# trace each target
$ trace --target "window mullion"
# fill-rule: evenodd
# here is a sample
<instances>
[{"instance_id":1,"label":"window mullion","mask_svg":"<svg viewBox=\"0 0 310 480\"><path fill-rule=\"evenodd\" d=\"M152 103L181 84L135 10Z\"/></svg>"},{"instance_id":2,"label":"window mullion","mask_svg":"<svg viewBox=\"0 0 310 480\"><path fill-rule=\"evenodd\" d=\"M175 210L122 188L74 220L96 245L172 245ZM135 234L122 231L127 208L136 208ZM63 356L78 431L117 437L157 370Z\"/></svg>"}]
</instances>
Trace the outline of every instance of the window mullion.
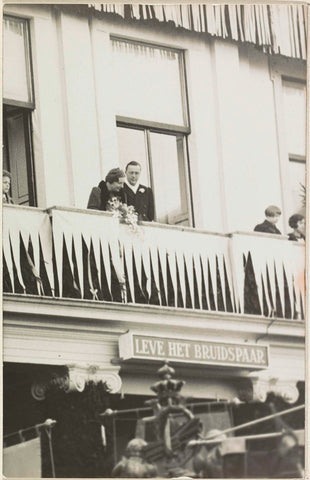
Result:
<instances>
[{"instance_id":1,"label":"window mullion","mask_svg":"<svg viewBox=\"0 0 310 480\"><path fill-rule=\"evenodd\" d=\"M152 162L151 144L150 139L150 131L149 129L145 129L145 140L146 144L147 156L148 161L147 162L148 170L148 174L151 187L155 197L156 193L153 173ZM155 203L155 219L156 217L156 201Z\"/></svg>"}]
</instances>

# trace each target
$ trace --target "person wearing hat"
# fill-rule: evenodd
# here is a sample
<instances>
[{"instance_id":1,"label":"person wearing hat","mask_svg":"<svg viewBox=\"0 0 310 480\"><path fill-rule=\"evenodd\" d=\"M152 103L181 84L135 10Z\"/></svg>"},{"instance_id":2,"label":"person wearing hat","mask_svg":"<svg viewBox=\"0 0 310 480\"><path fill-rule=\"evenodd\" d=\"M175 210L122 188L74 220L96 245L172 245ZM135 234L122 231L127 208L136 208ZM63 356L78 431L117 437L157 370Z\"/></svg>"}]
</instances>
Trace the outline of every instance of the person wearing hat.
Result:
<instances>
[{"instance_id":1,"label":"person wearing hat","mask_svg":"<svg viewBox=\"0 0 310 480\"><path fill-rule=\"evenodd\" d=\"M119 168L114 168L109 171L105 178L105 181L101 180L98 186L93 188L90 194L87 206L88 209L92 209L106 211L108 206L108 202L115 196L120 202L125 203L125 197L123 188L125 180L125 175L123 171Z\"/></svg>"},{"instance_id":2,"label":"person wearing hat","mask_svg":"<svg viewBox=\"0 0 310 480\"><path fill-rule=\"evenodd\" d=\"M299 214L293 214L289 219L288 224L289 222L289 226L294 230L288 234L288 238L289 240L304 243L305 239L305 218L303 215Z\"/></svg>"},{"instance_id":3,"label":"person wearing hat","mask_svg":"<svg viewBox=\"0 0 310 480\"><path fill-rule=\"evenodd\" d=\"M14 203L13 199L9 196L9 193L11 185L11 175L9 171L3 170L3 196L2 200L4 204L14 204Z\"/></svg>"},{"instance_id":4,"label":"person wearing hat","mask_svg":"<svg viewBox=\"0 0 310 480\"><path fill-rule=\"evenodd\" d=\"M278 221L281 214L281 211L279 207L273 205L268 207L265 210L265 217L266 217L264 222L255 226L254 231L256 232L260 232L273 234L277 234L281 235L281 233L279 229L275 225Z\"/></svg>"}]
</instances>

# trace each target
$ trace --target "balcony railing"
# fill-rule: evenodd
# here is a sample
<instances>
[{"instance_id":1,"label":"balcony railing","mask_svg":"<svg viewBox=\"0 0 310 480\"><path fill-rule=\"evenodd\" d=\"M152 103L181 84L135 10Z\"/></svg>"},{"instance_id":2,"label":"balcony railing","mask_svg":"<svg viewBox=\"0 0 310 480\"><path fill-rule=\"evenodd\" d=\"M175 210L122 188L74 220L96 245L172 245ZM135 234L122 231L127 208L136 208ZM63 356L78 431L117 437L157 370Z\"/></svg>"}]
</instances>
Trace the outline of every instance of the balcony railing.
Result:
<instances>
[{"instance_id":1,"label":"balcony railing","mask_svg":"<svg viewBox=\"0 0 310 480\"><path fill-rule=\"evenodd\" d=\"M251 314L292 319L304 319L304 246L296 242L289 242L285 237L250 233L236 233L225 235L178 227L149 223L141 224L135 232L127 225L122 225L110 213L54 207L45 211L38 209L8 205L3 210L4 291L64 298L76 298L167 306L181 308Z\"/></svg>"}]
</instances>

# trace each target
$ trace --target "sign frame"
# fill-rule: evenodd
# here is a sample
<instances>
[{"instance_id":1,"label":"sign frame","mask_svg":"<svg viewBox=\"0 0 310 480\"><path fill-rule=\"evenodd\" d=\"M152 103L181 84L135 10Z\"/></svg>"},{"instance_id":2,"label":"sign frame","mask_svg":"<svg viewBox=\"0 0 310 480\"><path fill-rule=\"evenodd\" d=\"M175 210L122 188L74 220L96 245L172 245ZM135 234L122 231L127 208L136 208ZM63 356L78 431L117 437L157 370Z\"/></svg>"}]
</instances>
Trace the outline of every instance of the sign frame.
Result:
<instances>
[{"instance_id":1,"label":"sign frame","mask_svg":"<svg viewBox=\"0 0 310 480\"><path fill-rule=\"evenodd\" d=\"M166 335L151 335L148 333L134 331L130 331L119 336L119 355L122 361L136 360L151 361L163 361L167 360L173 362L191 365L198 365L210 367L243 368L251 370L261 370L270 368L270 356L269 345L255 344L246 342L244 343L227 342L212 340L199 339L194 337L188 338L184 338L176 336ZM256 364L252 362L225 361L205 358L187 358L184 356L179 356L168 355L163 350L163 343L167 341L169 345L172 342L182 344L188 354L191 345L200 345L201 349L203 345L208 346L218 346L229 349L254 349L255 351L264 350L265 361L261 364ZM148 354L135 351L134 341L138 339L143 339L152 340L157 343L157 349L162 351L161 355L157 355L153 353ZM189 345L188 349L184 345ZM154 346L153 351L156 350Z\"/></svg>"}]
</instances>

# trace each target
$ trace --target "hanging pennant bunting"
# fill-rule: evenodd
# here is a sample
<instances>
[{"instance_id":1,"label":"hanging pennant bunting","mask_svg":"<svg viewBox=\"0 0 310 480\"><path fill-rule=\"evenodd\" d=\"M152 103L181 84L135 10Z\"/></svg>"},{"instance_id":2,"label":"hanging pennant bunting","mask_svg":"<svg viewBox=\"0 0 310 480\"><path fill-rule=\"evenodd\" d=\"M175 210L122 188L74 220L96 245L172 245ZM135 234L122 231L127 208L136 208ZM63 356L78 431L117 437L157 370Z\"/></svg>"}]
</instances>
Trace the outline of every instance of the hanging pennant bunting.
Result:
<instances>
[{"instance_id":1,"label":"hanging pennant bunting","mask_svg":"<svg viewBox=\"0 0 310 480\"><path fill-rule=\"evenodd\" d=\"M239 40L238 35L237 18L236 5L228 5L228 9L230 21L230 26L232 38L234 40Z\"/></svg>"},{"instance_id":2,"label":"hanging pennant bunting","mask_svg":"<svg viewBox=\"0 0 310 480\"><path fill-rule=\"evenodd\" d=\"M200 309L202 309L202 273L200 261L200 253L195 251L193 254L193 266L197 283L198 294L199 308Z\"/></svg>"},{"instance_id":3,"label":"hanging pennant bunting","mask_svg":"<svg viewBox=\"0 0 310 480\"><path fill-rule=\"evenodd\" d=\"M175 239L173 234L168 239L167 237L168 243L166 244L167 250L167 256L171 280L174 292L174 306L177 306L177 273L176 262L175 243ZM175 233L176 232L172 232L170 233Z\"/></svg>"},{"instance_id":4,"label":"hanging pennant bunting","mask_svg":"<svg viewBox=\"0 0 310 480\"><path fill-rule=\"evenodd\" d=\"M155 5L154 3L153 7L155 14L155 18L161 22L165 20L164 19L163 9L162 5Z\"/></svg>"},{"instance_id":5,"label":"hanging pennant bunting","mask_svg":"<svg viewBox=\"0 0 310 480\"><path fill-rule=\"evenodd\" d=\"M3 252L11 282L12 288L13 293L15 293L14 277L13 270L13 261L11 253L10 241L9 236L9 232L7 226L4 219L3 218L3 223L2 242Z\"/></svg>"},{"instance_id":6,"label":"hanging pennant bunting","mask_svg":"<svg viewBox=\"0 0 310 480\"><path fill-rule=\"evenodd\" d=\"M99 288L101 289L102 287L101 271L100 254L100 240L96 234L92 239L92 244L94 256L95 266L98 273Z\"/></svg>"},{"instance_id":7,"label":"hanging pennant bunting","mask_svg":"<svg viewBox=\"0 0 310 480\"><path fill-rule=\"evenodd\" d=\"M225 311L227 311L226 296L225 276L224 272L223 255L220 251L218 255L217 254L218 260L218 265L220 280L221 289L223 298L224 307Z\"/></svg>"},{"instance_id":8,"label":"hanging pennant bunting","mask_svg":"<svg viewBox=\"0 0 310 480\"><path fill-rule=\"evenodd\" d=\"M184 254L184 259L187 273L187 277L188 281L190 298L191 300L192 307L193 309L195 305L194 298L194 281L193 274L194 276L193 267L193 261L192 254L189 252L185 251Z\"/></svg>"},{"instance_id":9,"label":"hanging pennant bunting","mask_svg":"<svg viewBox=\"0 0 310 480\"><path fill-rule=\"evenodd\" d=\"M185 307L186 303L186 293L185 274L185 270L183 254L180 248L176 252L176 260L179 276L180 285L181 293L183 304Z\"/></svg>"},{"instance_id":10,"label":"hanging pennant bunting","mask_svg":"<svg viewBox=\"0 0 310 480\"><path fill-rule=\"evenodd\" d=\"M20 247L19 230L15 231L9 232L9 237L12 249L13 257L17 275L20 284L24 290L25 293L26 289L23 279L21 270L20 257Z\"/></svg>"},{"instance_id":11,"label":"hanging pennant bunting","mask_svg":"<svg viewBox=\"0 0 310 480\"><path fill-rule=\"evenodd\" d=\"M141 243L140 239L137 239L133 238L132 241L132 246L134 258L135 265L138 279L139 286L141 290L142 291L143 291L142 284L142 250Z\"/></svg>"},{"instance_id":12,"label":"hanging pennant bunting","mask_svg":"<svg viewBox=\"0 0 310 480\"><path fill-rule=\"evenodd\" d=\"M149 249L146 246L144 242L143 241L142 248L142 263L146 278L146 290L148 294L149 298L151 295L151 262Z\"/></svg>"},{"instance_id":13,"label":"hanging pennant bunting","mask_svg":"<svg viewBox=\"0 0 310 480\"><path fill-rule=\"evenodd\" d=\"M306 59L306 41L307 15L301 12L305 9L305 5L297 5L274 4L266 5L262 4L254 5L249 4L239 5L212 5L208 4L172 5L164 5L128 4L131 18L139 20L156 19L161 22L174 22L175 26L198 32L204 32L221 37L243 42L245 41L261 47L263 51L275 54L280 52L289 57ZM89 4L89 8L93 8L111 14L116 14L125 17L125 6L121 4Z\"/></svg>"}]
</instances>

